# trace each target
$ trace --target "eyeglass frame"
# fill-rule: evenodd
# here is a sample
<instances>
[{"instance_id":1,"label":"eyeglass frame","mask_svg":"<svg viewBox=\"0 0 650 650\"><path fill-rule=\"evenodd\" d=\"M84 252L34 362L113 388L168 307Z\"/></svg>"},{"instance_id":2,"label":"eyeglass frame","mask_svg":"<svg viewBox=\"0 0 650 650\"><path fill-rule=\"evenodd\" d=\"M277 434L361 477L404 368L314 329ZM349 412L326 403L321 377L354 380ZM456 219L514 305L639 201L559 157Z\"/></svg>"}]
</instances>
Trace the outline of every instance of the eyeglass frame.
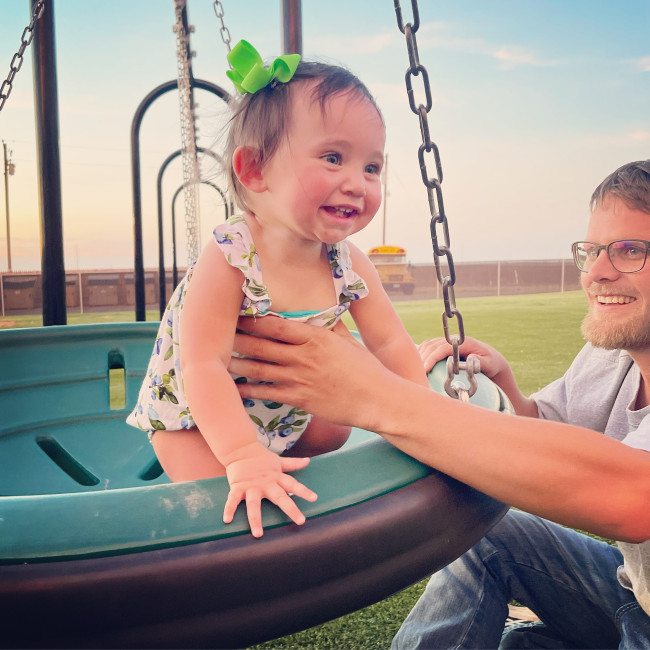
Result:
<instances>
[{"instance_id":1,"label":"eyeglass frame","mask_svg":"<svg viewBox=\"0 0 650 650\"><path fill-rule=\"evenodd\" d=\"M602 250L606 250L610 263L617 272L622 273L636 273L641 271L645 266L650 248L650 241L632 238L626 239L613 240L605 245L596 244L595 242L585 241L576 241L571 244L571 248L574 262L579 271L585 273L590 271L581 267L578 262L577 251L577 247L581 244L591 244L595 247L596 255L594 262L597 260ZM645 256L640 268L634 271L624 271L617 268L609 252L609 247L619 242L637 242L645 244Z\"/></svg>"}]
</instances>

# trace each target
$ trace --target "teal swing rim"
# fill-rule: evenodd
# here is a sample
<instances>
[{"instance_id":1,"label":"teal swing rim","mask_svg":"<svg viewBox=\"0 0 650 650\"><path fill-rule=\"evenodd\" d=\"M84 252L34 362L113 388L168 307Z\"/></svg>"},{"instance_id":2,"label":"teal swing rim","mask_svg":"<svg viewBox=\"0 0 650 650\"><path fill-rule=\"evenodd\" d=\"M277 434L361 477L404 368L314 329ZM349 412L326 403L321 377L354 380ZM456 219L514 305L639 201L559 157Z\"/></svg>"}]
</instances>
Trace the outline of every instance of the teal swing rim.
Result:
<instances>
[{"instance_id":1,"label":"teal swing rim","mask_svg":"<svg viewBox=\"0 0 650 650\"><path fill-rule=\"evenodd\" d=\"M62 560L139 552L222 539L250 534L242 506L231 524L222 524L221 513L229 487L225 477L173 484L164 475L148 482L140 481L137 487L75 486L75 491L55 494L9 494L1 488L0 545L0 564ZM373 433L355 429L348 444L338 451L312 458L309 467L294 473L296 477L318 493L320 498L314 504L297 500L308 520L351 507L418 481L435 471L404 454ZM135 437L144 438L151 460L156 460L144 433L125 425L124 420L135 400L133 388L141 381L153 338L160 323L146 322L70 325L0 331L0 350L20 356L28 347L59 346L64 343L78 351L99 339L105 342L105 367L100 370L107 384L110 359L129 355L120 341L135 339L140 355L139 370L125 369L127 395L125 408L87 417L88 426L96 425L102 419L119 423ZM53 373L43 380L17 376L15 371L0 379L0 404L8 405L23 390L41 391L64 380ZM509 403L500 389L483 375L477 375L478 389L471 402L495 410L508 411ZM44 419L12 428L7 421L0 433L0 449L5 441L23 436L30 445L58 422ZM264 502L263 517L265 529L293 525L276 507ZM429 375L431 387L441 393L446 374L444 364L440 362ZM73 381L84 382L84 376L75 376Z\"/></svg>"}]
</instances>

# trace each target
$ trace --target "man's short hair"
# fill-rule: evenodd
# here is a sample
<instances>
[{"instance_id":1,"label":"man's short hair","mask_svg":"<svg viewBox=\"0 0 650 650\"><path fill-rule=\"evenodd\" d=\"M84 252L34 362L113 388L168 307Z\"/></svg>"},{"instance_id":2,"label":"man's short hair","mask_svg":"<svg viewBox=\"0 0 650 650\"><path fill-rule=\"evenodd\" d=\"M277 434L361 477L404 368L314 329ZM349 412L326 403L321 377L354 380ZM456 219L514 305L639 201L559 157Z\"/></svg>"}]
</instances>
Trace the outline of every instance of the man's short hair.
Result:
<instances>
[{"instance_id":1,"label":"man's short hair","mask_svg":"<svg viewBox=\"0 0 650 650\"><path fill-rule=\"evenodd\" d=\"M592 195L590 202L590 207L592 211L604 202L608 196L613 196L618 198L631 208L650 214L650 160L626 163L607 177L596 189Z\"/></svg>"}]
</instances>

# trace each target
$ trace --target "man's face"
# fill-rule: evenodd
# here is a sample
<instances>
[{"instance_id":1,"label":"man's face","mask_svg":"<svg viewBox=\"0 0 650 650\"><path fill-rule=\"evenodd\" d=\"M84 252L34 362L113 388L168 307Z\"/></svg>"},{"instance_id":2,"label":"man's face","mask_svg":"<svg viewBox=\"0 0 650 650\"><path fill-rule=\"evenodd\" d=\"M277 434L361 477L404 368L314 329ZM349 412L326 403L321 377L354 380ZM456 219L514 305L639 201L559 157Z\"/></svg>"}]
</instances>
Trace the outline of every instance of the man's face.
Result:
<instances>
[{"instance_id":1,"label":"man's face","mask_svg":"<svg viewBox=\"0 0 650 650\"><path fill-rule=\"evenodd\" d=\"M597 347L608 349L640 350L650 347L650 260L646 261L644 268L636 273L622 273L614 268L606 250L602 250L587 272L581 274L581 283L588 299L589 311L582 324L582 331L585 338ZM585 240L596 244L605 245L613 241L629 239L650 240L650 214L629 207L616 197L607 196L603 203L595 208L592 214Z\"/></svg>"}]
</instances>

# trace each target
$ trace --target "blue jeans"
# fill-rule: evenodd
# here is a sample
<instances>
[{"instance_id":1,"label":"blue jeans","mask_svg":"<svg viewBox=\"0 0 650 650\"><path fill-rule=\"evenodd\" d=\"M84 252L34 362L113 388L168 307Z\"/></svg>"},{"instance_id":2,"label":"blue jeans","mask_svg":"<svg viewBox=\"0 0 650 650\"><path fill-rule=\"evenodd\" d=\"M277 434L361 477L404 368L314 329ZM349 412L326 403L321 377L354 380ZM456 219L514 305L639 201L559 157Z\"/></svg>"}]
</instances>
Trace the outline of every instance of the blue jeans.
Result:
<instances>
[{"instance_id":1,"label":"blue jeans","mask_svg":"<svg viewBox=\"0 0 650 650\"><path fill-rule=\"evenodd\" d=\"M426 589L393 640L392 650L516 648L650 648L650 617L641 609L632 592L620 586L616 577L617 567L623 563L622 555L616 547L528 514L511 510L479 543L450 565L433 575ZM515 626L503 633L510 599L515 599L536 613L542 623Z\"/></svg>"}]
</instances>

